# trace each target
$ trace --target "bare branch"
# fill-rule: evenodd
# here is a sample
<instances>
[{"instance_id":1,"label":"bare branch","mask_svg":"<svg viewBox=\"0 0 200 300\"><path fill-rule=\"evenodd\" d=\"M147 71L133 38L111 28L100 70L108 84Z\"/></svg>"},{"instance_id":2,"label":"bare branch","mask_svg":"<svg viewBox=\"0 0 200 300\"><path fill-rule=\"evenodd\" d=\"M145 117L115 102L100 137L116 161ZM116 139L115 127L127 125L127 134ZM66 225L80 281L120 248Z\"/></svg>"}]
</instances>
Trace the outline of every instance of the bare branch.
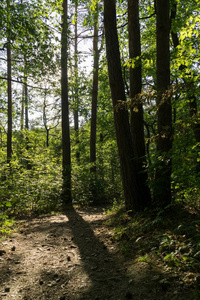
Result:
<instances>
[{"instance_id":1,"label":"bare branch","mask_svg":"<svg viewBox=\"0 0 200 300\"><path fill-rule=\"evenodd\" d=\"M11 79L12 82L21 83L22 84L26 84L27 86L35 89L44 90L46 91L48 89L44 88L35 86L33 86L29 84L28 84L24 81L19 80ZM0 76L0 79L7 80L7 81L10 80L6 77Z\"/></svg>"}]
</instances>

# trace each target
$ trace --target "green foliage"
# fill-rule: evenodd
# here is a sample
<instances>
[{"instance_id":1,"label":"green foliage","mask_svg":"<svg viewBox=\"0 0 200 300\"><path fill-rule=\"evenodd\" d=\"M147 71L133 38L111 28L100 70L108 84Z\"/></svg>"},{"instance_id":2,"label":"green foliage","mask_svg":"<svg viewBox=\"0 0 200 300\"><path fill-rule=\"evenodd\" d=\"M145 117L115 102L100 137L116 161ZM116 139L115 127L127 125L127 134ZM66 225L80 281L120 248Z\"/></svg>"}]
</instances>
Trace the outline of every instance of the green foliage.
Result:
<instances>
[{"instance_id":1,"label":"green foliage","mask_svg":"<svg viewBox=\"0 0 200 300\"><path fill-rule=\"evenodd\" d=\"M76 157L77 145L75 142L76 136L72 134L72 185L73 201L82 205L87 205L95 202L96 204L111 203L115 197L120 198L122 190L117 156L116 142L113 135L113 128L111 129L109 125L111 115L108 111L108 116L104 111L104 119L103 114L99 113L99 119L98 117L99 124L96 147L97 147L96 170L96 177L91 170L94 165L90 164L89 150L90 128L89 123L82 127L79 132L79 139L78 148L80 152L80 159L78 162ZM104 125L104 122L107 122L107 129Z\"/></svg>"},{"instance_id":2,"label":"green foliage","mask_svg":"<svg viewBox=\"0 0 200 300\"><path fill-rule=\"evenodd\" d=\"M158 266L176 274L178 272L180 278L188 284L188 274L192 275L189 284L195 285L196 279L195 275L200 266L199 260L200 256L200 217L197 211L190 211L191 208L186 208L176 205L167 210L154 212L149 210L144 213L136 214L131 218L126 214L124 209L120 206L117 210L116 206L108 212L108 216L110 216L105 223L108 226L113 229L113 235L111 235L111 239L117 240L122 253L130 259L134 259L140 262L146 262L150 264Z\"/></svg>"},{"instance_id":3,"label":"green foliage","mask_svg":"<svg viewBox=\"0 0 200 300\"><path fill-rule=\"evenodd\" d=\"M13 92L13 125L14 129L13 152L13 158L10 169L6 162L6 128L7 98L6 81L0 81L0 156L1 160L0 167L1 174L0 183L1 210L3 215L50 211L60 208L60 195L62 182L61 171L61 131L59 127L50 131L50 147L46 148L46 138L40 118L43 106L40 102L44 97L44 91L39 89L48 86L47 95L51 103L47 110L52 128L58 122L60 114L60 91L59 84L60 72L59 39L60 25L57 20L62 8L62 1L36 1L11 2L10 13L12 24L12 32L11 36L13 61L12 66L14 78L23 79L24 71L30 79L30 85L35 84L38 89L28 88L29 100L29 113L34 115L30 132L19 132L19 122L21 110L21 84ZM171 48L171 73L172 87L170 91L172 100L174 125L173 148L170 154L172 161L172 193L174 202L184 203L198 207L200 198L199 183L200 144L195 141L193 128L199 121L199 111L196 117L191 117L189 107L190 101L187 91L192 81L197 103L197 111L199 107L199 36L198 26L200 19L199 2L190 0L189 2L177 1L177 15L172 24L171 30L179 35L179 46L175 49ZM97 124L97 160L96 164L97 176L93 179L89 157L90 116L92 83L91 74L84 74L84 70L78 70L78 76L75 80L74 61L72 57L73 38L69 45L69 61L71 65L69 73L69 92L70 112L75 110L74 93L78 83L79 114L80 118L79 143L76 143L76 137L71 129L72 155L72 174L73 198L76 203L85 204L91 203L94 199L94 193L97 202L108 202L119 201L122 196L122 190L112 108L105 53L101 48L100 59ZM117 22L122 60L122 64L126 67L124 71L124 79L127 85L127 94L129 87L128 68L142 64L144 90L141 95L144 108L145 132L147 150L147 165L151 190L159 183L155 181L155 170L162 161L162 157L157 154L156 149L157 128L156 119L157 110L156 105L156 27L153 1L140 1L140 16L142 55L134 60L129 60L128 49L128 31L124 30L128 21L126 1L117 1ZM72 26L74 22L74 3L86 10L77 17L82 32L89 32L93 29L94 14L97 2L99 4L100 20L102 9L101 1L95 0L78 2L74 0L70 5L70 19L72 14ZM7 11L5 1L1 1L0 16L0 21L3 33L7 26ZM120 238L127 235L126 230L116 229L115 237ZM5 36L1 33L0 40L0 48L5 49ZM174 256L170 253L165 254L165 262L172 261ZM151 224L159 224L161 216L157 216ZM0 63L4 74L5 68L4 59ZM137 233L137 222L129 227L131 231L133 226ZM78 149L80 153L80 161L75 157ZM35 110L39 110L40 116L35 118ZM78 55L84 50L80 47ZM129 111L135 107L128 106ZM79 56L78 61L80 67L81 61ZM26 57L26 66L23 64ZM170 234L171 239L175 238Z\"/></svg>"},{"instance_id":4,"label":"green foliage","mask_svg":"<svg viewBox=\"0 0 200 300\"><path fill-rule=\"evenodd\" d=\"M56 162L57 158L52 155L49 149L43 148L42 144L44 143L44 134L40 131L36 132L24 132L24 135L19 138L18 133L16 137L15 152L16 156L13 156L10 168L5 164L1 166L1 174L2 174L0 191L2 202L1 201L2 210L11 215L31 214L33 213L46 212L58 209L61 205L60 201L61 183L62 183L60 166Z\"/></svg>"},{"instance_id":5,"label":"green foliage","mask_svg":"<svg viewBox=\"0 0 200 300\"><path fill-rule=\"evenodd\" d=\"M9 217L5 215L1 215L0 213L0 240L2 235L3 237L5 234L9 234L13 229L13 227L15 223L14 221L8 218Z\"/></svg>"}]
</instances>

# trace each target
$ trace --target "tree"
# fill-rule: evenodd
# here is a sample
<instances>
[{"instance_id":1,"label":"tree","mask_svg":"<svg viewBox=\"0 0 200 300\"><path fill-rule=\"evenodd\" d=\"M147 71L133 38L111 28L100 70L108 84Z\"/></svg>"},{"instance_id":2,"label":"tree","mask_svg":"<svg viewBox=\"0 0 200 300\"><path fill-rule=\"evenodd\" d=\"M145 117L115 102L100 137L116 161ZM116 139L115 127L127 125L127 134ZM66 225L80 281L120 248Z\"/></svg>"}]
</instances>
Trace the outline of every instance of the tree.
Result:
<instances>
[{"instance_id":1,"label":"tree","mask_svg":"<svg viewBox=\"0 0 200 300\"><path fill-rule=\"evenodd\" d=\"M63 184L63 188L62 197L64 205L71 204L72 200L71 195L71 155L70 140L69 117L68 91L68 77L67 73L68 55L67 50L68 52L68 13L67 15L68 9L68 0L63 0L62 9L63 7L62 16L62 22L61 27L62 25L61 40L61 95L62 117L62 162Z\"/></svg>"},{"instance_id":2,"label":"tree","mask_svg":"<svg viewBox=\"0 0 200 300\"><path fill-rule=\"evenodd\" d=\"M116 0L104 0L104 23L105 29L106 49L108 68L109 78L111 93L112 100L114 112L114 118L116 133L118 148L120 162L122 181L124 193L126 208L128 210L132 210L136 211L144 209L145 200L142 196L141 186L138 184L136 160L134 160L134 156L131 133L130 129L128 112L126 108L117 108L119 104L119 101L126 101L125 91L124 87L122 74L118 39L116 21Z\"/></svg>"},{"instance_id":3,"label":"tree","mask_svg":"<svg viewBox=\"0 0 200 300\"><path fill-rule=\"evenodd\" d=\"M170 22L170 0L156 0L156 27L157 59L156 63L157 67L157 118L158 126L157 149L158 154L157 161L155 184L154 193L154 202L159 206L164 207L171 203L171 161L172 139L172 111L169 88L170 90L170 55L169 44Z\"/></svg>"},{"instance_id":4,"label":"tree","mask_svg":"<svg viewBox=\"0 0 200 300\"><path fill-rule=\"evenodd\" d=\"M78 82L78 1L76 0L75 3L75 38L74 57L74 67L75 83L74 102L74 122L75 138L77 150L76 153L77 162L78 161L80 160L79 141L79 101Z\"/></svg>"},{"instance_id":5,"label":"tree","mask_svg":"<svg viewBox=\"0 0 200 300\"><path fill-rule=\"evenodd\" d=\"M129 56L131 60L135 58L134 66L130 66L130 88L131 110L131 131L133 144L134 158L136 160L137 168L137 175L139 179L139 183L143 192L144 206L148 205L150 203L151 199L150 191L147 184L146 156L144 133L143 105L140 95L142 91L142 77L141 54L140 27L139 20L139 0L128 0L128 20L129 42Z\"/></svg>"},{"instance_id":6,"label":"tree","mask_svg":"<svg viewBox=\"0 0 200 300\"><path fill-rule=\"evenodd\" d=\"M28 99L28 89L27 82L28 78L27 77L26 62L26 58L25 56L24 63L24 98L25 114L25 129L28 130L29 128L29 116L28 111L29 113L28 104L29 106Z\"/></svg>"},{"instance_id":7,"label":"tree","mask_svg":"<svg viewBox=\"0 0 200 300\"><path fill-rule=\"evenodd\" d=\"M12 81L11 83L12 76L12 72L11 53L11 28L10 9L10 0L7 0L7 86L8 106L8 118L7 125L8 123L7 130L7 162L10 163L12 156Z\"/></svg>"},{"instance_id":8,"label":"tree","mask_svg":"<svg viewBox=\"0 0 200 300\"><path fill-rule=\"evenodd\" d=\"M52 121L52 119L55 123L56 118L55 110L53 116L50 117L52 118L48 118L48 115L49 109L48 109L49 107L52 113L53 108L51 103L50 105L47 100L47 89L48 91L47 87L44 91L43 109L43 122L46 133L46 147L48 148L49 146L50 130L52 130L57 127L59 123L59 118L54 126L50 126L48 123L48 121Z\"/></svg>"},{"instance_id":9,"label":"tree","mask_svg":"<svg viewBox=\"0 0 200 300\"><path fill-rule=\"evenodd\" d=\"M94 27L93 48L93 55L94 59L93 70L93 75L92 96L92 104L91 115L90 146L90 160L91 166L90 170L92 174L92 187L93 201L95 201L96 197L96 147L97 115L97 110L98 88L98 81L99 63L99 59L98 38L98 25L99 27L98 21L99 23L98 16L99 14L98 3L96 3L94 11Z\"/></svg>"}]
</instances>

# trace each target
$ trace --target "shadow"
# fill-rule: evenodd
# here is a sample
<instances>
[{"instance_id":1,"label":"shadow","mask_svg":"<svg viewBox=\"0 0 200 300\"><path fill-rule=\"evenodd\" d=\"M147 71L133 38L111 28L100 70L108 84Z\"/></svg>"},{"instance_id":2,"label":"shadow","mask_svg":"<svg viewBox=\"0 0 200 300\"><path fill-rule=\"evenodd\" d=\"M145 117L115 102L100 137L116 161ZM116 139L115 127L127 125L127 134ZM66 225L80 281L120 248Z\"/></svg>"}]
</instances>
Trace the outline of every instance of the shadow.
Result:
<instances>
[{"instance_id":1,"label":"shadow","mask_svg":"<svg viewBox=\"0 0 200 300\"><path fill-rule=\"evenodd\" d=\"M165 272L145 262L139 262L126 260L115 251L112 250L112 244L109 244L106 235L102 238L101 232L98 237L98 233L102 228L102 221L100 217L102 209L92 209L78 211L71 209L65 212L66 215L54 216L47 217L42 220L38 218L23 226L22 239L28 246L27 251L31 251L32 258L30 255L28 265L24 265L25 256L16 256L14 261L6 261L0 267L0 271L5 271L3 278L0 272L0 283L5 286L6 276L10 286L14 281L13 288L16 293L15 299L34 300L122 300L130 299L139 300L195 300L193 295L175 282L170 280ZM20 262L22 272L28 266L26 270L27 274L23 275L19 282L16 273L18 268L14 266L16 261ZM36 257L40 263L35 267L34 263ZM5 300L14 299L8 296ZM35 256L36 252L40 254ZM12 269L11 273L8 272Z\"/></svg>"},{"instance_id":2,"label":"shadow","mask_svg":"<svg viewBox=\"0 0 200 300\"><path fill-rule=\"evenodd\" d=\"M21 263L22 259L22 255L13 255L13 257L9 254L11 253L6 252L3 256L0 257L0 292L3 292L3 290L1 290L1 286L2 287L4 283L8 283L10 279L11 277L12 279L13 274L16 274L18 270L18 267Z\"/></svg>"},{"instance_id":3,"label":"shadow","mask_svg":"<svg viewBox=\"0 0 200 300\"><path fill-rule=\"evenodd\" d=\"M46 300L53 299L58 300L63 299L67 299L63 294L63 287L69 282L70 278L69 279L69 274L63 270L61 271L52 270L50 271L42 270L40 274L40 277L36 278L34 284L31 285L33 286L28 286L24 287L23 292L23 300L37 300L35 299L42 300Z\"/></svg>"},{"instance_id":4,"label":"shadow","mask_svg":"<svg viewBox=\"0 0 200 300\"><path fill-rule=\"evenodd\" d=\"M74 299L85 300L99 299L103 300L110 299L116 300L131 299L155 299L171 299L172 297L168 295L166 298L166 289L155 281L163 279L162 278L159 270L152 270L151 266L145 263L138 263L134 269L127 272L128 267L125 267L117 256L110 253L109 249L107 249L103 242L100 241L94 233L90 225L80 215L76 210L72 209L65 213L69 220L69 225L73 234L73 241L79 250L84 269L88 275L88 279L90 288L85 291L83 291ZM158 294L162 293L162 298L158 298Z\"/></svg>"}]
</instances>

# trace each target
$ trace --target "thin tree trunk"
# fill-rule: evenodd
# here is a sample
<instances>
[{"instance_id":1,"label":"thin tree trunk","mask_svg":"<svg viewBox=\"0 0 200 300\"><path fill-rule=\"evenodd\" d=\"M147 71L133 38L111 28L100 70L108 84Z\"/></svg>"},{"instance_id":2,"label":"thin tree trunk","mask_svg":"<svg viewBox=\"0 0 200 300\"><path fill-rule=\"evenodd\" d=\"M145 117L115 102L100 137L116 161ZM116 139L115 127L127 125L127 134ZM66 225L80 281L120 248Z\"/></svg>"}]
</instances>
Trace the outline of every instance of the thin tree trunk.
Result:
<instances>
[{"instance_id":1,"label":"thin tree trunk","mask_svg":"<svg viewBox=\"0 0 200 300\"><path fill-rule=\"evenodd\" d=\"M69 117L68 92L68 77L67 73L68 57L67 51L68 43L68 22L67 18L68 6L68 0L63 0L62 23L61 46L61 89L62 123L62 162L63 182L63 186L62 199L64 205L71 204L72 200L71 195L71 157L70 140Z\"/></svg>"},{"instance_id":2,"label":"thin tree trunk","mask_svg":"<svg viewBox=\"0 0 200 300\"><path fill-rule=\"evenodd\" d=\"M170 6L170 0L156 0L156 13L157 19L156 23L157 45L157 107L158 129L157 147L158 157L155 182L156 185L154 189L154 200L156 205L159 206L164 207L171 203L171 154L170 152L172 148L172 113L171 100L168 91L170 84L170 57L169 44L170 22L169 16Z\"/></svg>"},{"instance_id":3,"label":"thin tree trunk","mask_svg":"<svg viewBox=\"0 0 200 300\"><path fill-rule=\"evenodd\" d=\"M24 57L24 99L25 117L25 128L28 132L29 128L29 112L28 105L29 107L28 98L28 86L27 82L28 78L27 75L27 71L26 54ZM26 161L26 165L28 170L31 170L32 166L31 161L30 163L31 158L31 154L27 157ZM26 148L28 154L29 152L29 137L27 133L25 138L26 142Z\"/></svg>"},{"instance_id":4,"label":"thin tree trunk","mask_svg":"<svg viewBox=\"0 0 200 300\"><path fill-rule=\"evenodd\" d=\"M28 131L29 127L29 122L28 107L28 92L27 79L27 75L25 70L24 81L25 83L24 84L25 98L24 97L25 103L25 129L27 129ZM26 66L25 67L26 69Z\"/></svg>"},{"instance_id":5,"label":"thin tree trunk","mask_svg":"<svg viewBox=\"0 0 200 300\"><path fill-rule=\"evenodd\" d=\"M91 119L90 141L90 160L91 166L90 171L92 176L91 177L91 188L92 198L93 203L97 202L97 193L96 182L97 178L96 163L96 141L97 119L97 110L98 88L98 82L99 60L98 39L98 4L96 4L96 10L94 14L94 28L93 49L94 62L93 69L93 77L92 98Z\"/></svg>"},{"instance_id":6,"label":"thin tree trunk","mask_svg":"<svg viewBox=\"0 0 200 300\"><path fill-rule=\"evenodd\" d=\"M7 27L7 75L8 79L7 82L7 86L8 106L8 118L7 125L8 123L7 130L7 162L10 163L12 156L12 85L11 81L12 77L11 58L11 48L10 33L11 27L10 29L11 24L10 19L10 0L7 0L7 5L8 17L7 22L8 20Z\"/></svg>"},{"instance_id":7,"label":"thin tree trunk","mask_svg":"<svg viewBox=\"0 0 200 300\"><path fill-rule=\"evenodd\" d=\"M76 0L75 5L75 45L75 50L74 48L75 54L75 96L74 119L74 123L75 137L75 141L77 148L76 153L76 158L78 163L80 159L79 140L79 104L78 85L78 20L77 22L78 14L78 4Z\"/></svg>"},{"instance_id":8,"label":"thin tree trunk","mask_svg":"<svg viewBox=\"0 0 200 300\"><path fill-rule=\"evenodd\" d=\"M137 64L134 68L130 67L130 96L132 104L131 107L131 130L133 143L133 147L135 159L137 163L137 170L139 179L139 183L143 192L143 198L146 199L146 205L151 202L151 198L150 191L147 185L147 171L145 167L146 163L146 153L144 135L144 127L143 110L143 106L140 98L140 94L142 89L142 72L141 59L137 59ZM139 0L128 0L128 20L129 42L129 55L131 59L141 57L140 27L139 20Z\"/></svg>"},{"instance_id":9,"label":"thin tree trunk","mask_svg":"<svg viewBox=\"0 0 200 300\"><path fill-rule=\"evenodd\" d=\"M20 124L21 126L21 130L25 129L24 128L24 110L25 96L25 88L23 83L22 88L22 92L21 107L21 120Z\"/></svg>"},{"instance_id":10,"label":"thin tree trunk","mask_svg":"<svg viewBox=\"0 0 200 300\"><path fill-rule=\"evenodd\" d=\"M142 193L138 184L138 180L136 170L137 170L136 163L134 159L133 147L129 122L129 118L127 109L117 109L117 105L119 100L126 101L121 65L118 39L116 23L116 0L104 0L104 20L106 43L106 50L108 66L109 78L112 100L114 112L114 117L117 140L121 171L122 181L124 193L126 208L128 210L136 211L144 209L145 199L142 198Z\"/></svg>"},{"instance_id":11,"label":"thin tree trunk","mask_svg":"<svg viewBox=\"0 0 200 300\"><path fill-rule=\"evenodd\" d=\"M46 100L46 89L44 94L43 109L43 121L46 132L46 146L48 149L49 145L49 131L50 129L48 128L47 121L46 109L47 105Z\"/></svg>"},{"instance_id":12,"label":"thin tree trunk","mask_svg":"<svg viewBox=\"0 0 200 300\"><path fill-rule=\"evenodd\" d=\"M97 108L98 88L98 79L99 61L98 40L98 9L95 13L94 20L94 28L93 49L94 60L93 71L93 80L92 95L92 99L91 120L91 124L90 145L90 161L92 165L91 170L95 175L96 178L96 135L97 121Z\"/></svg>"}]
</instances>

